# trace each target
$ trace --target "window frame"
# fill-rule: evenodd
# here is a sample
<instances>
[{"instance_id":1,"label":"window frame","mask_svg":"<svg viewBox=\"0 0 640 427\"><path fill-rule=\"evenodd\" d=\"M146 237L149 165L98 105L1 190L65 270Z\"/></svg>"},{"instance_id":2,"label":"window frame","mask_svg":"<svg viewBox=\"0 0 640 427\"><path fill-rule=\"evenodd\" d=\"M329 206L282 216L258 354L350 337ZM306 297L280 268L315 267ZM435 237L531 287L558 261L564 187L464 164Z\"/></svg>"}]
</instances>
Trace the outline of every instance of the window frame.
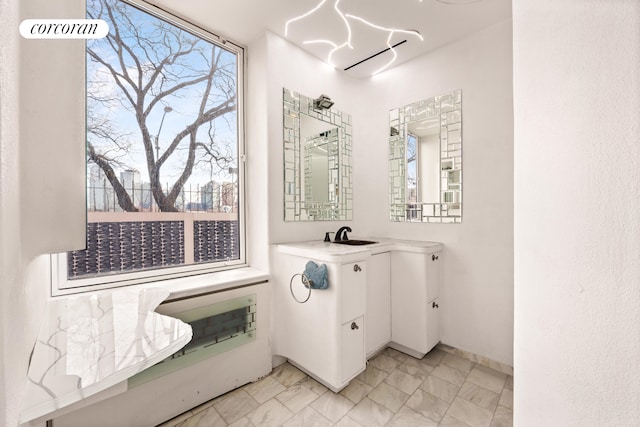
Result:
<instances>
[{"instance_id":1,"label":"window frame","mask_svg":"<svg viewBox=\"0 0 640 427\"><path fill-rule=\"evenodd\" d=\"M144 0L118 0L190 33L236 55L237 61L236 73L237 89L237 104L236 108L237 122L237 159L238 229L239 259L224 261L216 261L175 266L170 266L120 273L114 273L69 280L68 275L67 253L51 254L51 296L58 296L89 292L192 276L248 267L246 229L247 214L246 199L246 142L245 121L246 57L246 48L242 45L221 36L208 29L191 22L186 18L178 14L148 3ZM81 90L86 94L86 70L85 72ZM85 207L87 203L86 185L85 183Z\"/></svg>"}]
</instances>

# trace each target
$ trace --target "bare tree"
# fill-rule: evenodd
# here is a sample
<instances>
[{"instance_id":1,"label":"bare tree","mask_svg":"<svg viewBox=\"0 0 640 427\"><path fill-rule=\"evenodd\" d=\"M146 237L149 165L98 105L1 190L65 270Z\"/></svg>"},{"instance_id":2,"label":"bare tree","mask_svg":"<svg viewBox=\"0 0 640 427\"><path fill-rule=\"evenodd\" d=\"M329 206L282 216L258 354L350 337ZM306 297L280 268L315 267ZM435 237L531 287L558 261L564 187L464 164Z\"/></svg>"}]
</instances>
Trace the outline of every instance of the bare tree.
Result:
<instances>
[{"instance_id":1,"label":"bare tree","mask_svg":"<svg viewBox=\"0 0 640 427\"><path fill-rule=\"evenodd\" d=\"M91 41L87 46L87 53L94 66L88 78L87 100L88 106L88 160L101 168L115 191L119 205L124 211L137 211L136 207L114 171L114 166L123 166L126 162L122 157L142 147L154 200L161 211L177 211L176 202L185 184L198 165L206 165L210 171L223 170L233 164L233 152L223 139L216 137L216 119L229 116L231 122L236 108L236 65L229 52L178 27L158 19L135 20L133 7L116 0L91 0L87 7L89 18L106 20L110 28L109 34L103 39ZM158 139L165 114L175 109L169 106L177 101L192 106L190 114L183 114L184 122L178 130L174 126L167 146L161 150ZM126 131L120 124L123 110L128 117L127 122L135 124L135 131ZM162 183L169 175L173 182L163 188ZM162 172L170 163L173 174Z\"/></svg>"}]
</instances>

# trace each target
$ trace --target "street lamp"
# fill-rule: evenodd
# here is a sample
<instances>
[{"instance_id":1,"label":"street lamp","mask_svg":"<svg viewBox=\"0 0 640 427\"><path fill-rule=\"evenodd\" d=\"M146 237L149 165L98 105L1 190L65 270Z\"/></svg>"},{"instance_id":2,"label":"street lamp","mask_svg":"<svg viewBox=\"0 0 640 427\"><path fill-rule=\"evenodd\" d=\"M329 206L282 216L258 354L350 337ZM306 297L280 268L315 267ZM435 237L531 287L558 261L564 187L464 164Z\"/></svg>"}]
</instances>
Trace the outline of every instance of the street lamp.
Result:
<instances>
[{"instance_id":1,"label":"street lamp","mask_svg":"<svg viewBox=\"0 0 640 427\"><path fill-rule=\"evenodd\" d=\"M159 128L158 132L155 138L156 157L156 161L159 160L159 149L160 151L159 142L159 137L162 127L164 119L167 113L172 112L172 107L168 106L168 105L164 107L164 111Z\"/></svg>"}]
</instances>

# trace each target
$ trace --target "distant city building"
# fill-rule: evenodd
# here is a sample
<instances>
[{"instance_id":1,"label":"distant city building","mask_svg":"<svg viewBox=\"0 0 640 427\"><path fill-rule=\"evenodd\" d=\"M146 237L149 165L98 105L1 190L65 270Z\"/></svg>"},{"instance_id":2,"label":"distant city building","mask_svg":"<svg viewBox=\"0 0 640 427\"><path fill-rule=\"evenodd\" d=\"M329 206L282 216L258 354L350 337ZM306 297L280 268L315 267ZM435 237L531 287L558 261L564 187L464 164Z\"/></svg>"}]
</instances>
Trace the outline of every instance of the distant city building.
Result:
<instances>
[{"instance_id":1,"label":"distant city building","mask_svg":"<svg viewBox=\"0 0 640 427\"><path fill-rule=\"evenodd\" d=\"M219 206L220 196L220 184L214 181L211 181L200 188L200 195L201 205L202 209L206 211L217 211Z\"/></svg>"},{"instance_id":2,"label":"distant city building","mask_svg":"<svg viewBox=\"0 0 640 427\"><path fill-rule=\"evenodd\" d=\"M139 207L141 204L143 198L142 193L140 174L138 170L132 169L121 171L120 176L120 182L130 197L134 206Z\"/></svg>"},{"instance_id":3,"label":"distant city building","mask_svg":"<svg viewBox=\"0 0 640 427\"><path fill-rule=\"evenodd\" d=\"M111 185L103 171L98 165L93 164L89 166L88 175L89 184L87 197L88 207L88 211L106 211L113 210L116 203L115 193Z\"/></svg>"},{"instance_id":4,"label":"distant city building","mask_svg":"<svg viewBox=\"0 0 640 427\"><path fill-rule=\"evenodd\" d=\"M182 188L176 198L174 206L179 211L233 212L237 210L238 194L236 186L233 182L223 182L211 181L202 186ZM87 196L88 210L94 212L122 212L113 188L102 169L97 164L90 164L88 168L88 179ZM150 182L142 182L141 173L134 169L129 169L119 172L119 182L130 197L133 204L140 212L155 212L159 210L155 201ZM162 188L166 192L170 188Z\"/></svg>"},{"instance_id":5,"label":"distant city building","mask_svg":"<svg viewBox=\"0 0 640 427\"><path fill-rule=\"evenodd\" d=\"M231 182L223 182L211 181L200 188L200 204L203 210L214 212L231 212L236 210L237 202L237 194L236 185Z\"/></svg>"}]
</instances>

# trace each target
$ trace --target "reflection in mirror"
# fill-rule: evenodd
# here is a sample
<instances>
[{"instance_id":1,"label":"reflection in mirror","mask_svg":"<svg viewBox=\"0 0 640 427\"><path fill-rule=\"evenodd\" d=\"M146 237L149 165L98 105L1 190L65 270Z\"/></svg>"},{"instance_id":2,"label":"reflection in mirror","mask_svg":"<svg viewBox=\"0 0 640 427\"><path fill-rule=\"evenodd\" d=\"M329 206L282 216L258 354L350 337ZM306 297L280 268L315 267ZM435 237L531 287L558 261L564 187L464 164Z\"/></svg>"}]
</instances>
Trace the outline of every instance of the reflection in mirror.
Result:
<instances>
[{"instance_id":1,"label":"reflection in mirror","mask_svg":"<svg viewBox=\"0 0 640 427\"><path fill-rule=\"evenodd\" d=\"M351 117L332 108L322 108L314 104L314 100L284 88L283 95L284 133L284 197L285 221L328 220L352 220L351 150Z\"/></svg>"},{"instance_id":2,"label":"reflection in mirror","mask_svg":"<svg viewBox=\"0 0 640 427\"><path fill-rule=\"evenodd\" d=\"M439 222L460 223L462 219L462 138L461 89L450 93L414 103L390 111L390 181L391 221Z\"/></svg>"}]
</instances>

